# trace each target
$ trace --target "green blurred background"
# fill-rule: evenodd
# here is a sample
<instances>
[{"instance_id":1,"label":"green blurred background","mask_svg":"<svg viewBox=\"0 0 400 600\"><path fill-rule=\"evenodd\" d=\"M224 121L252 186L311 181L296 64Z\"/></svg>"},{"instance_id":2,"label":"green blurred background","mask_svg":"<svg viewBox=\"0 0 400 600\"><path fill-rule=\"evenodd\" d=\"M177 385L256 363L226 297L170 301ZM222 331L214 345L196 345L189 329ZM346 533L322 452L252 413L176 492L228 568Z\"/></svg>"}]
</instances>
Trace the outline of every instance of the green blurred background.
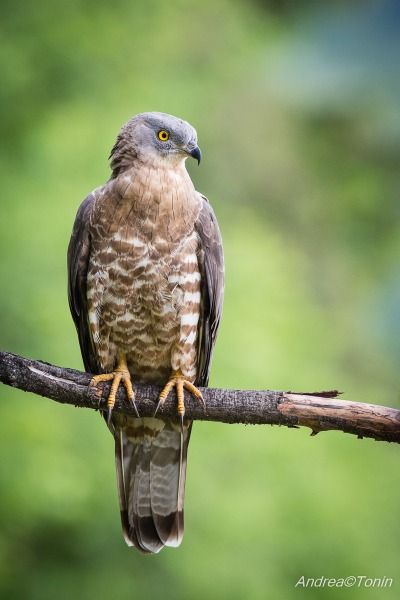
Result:
<instances>
[{"instance_id":1,"label":"green blurred background","mask_svg":"<svg viewBox=\"0 0 400 600\"><path fill-rule=\"evenodd\" d=\"M225 246L227 270L225 310L213 366L211 385L225 387L311 390L339 388L348 399L399 406L400 242L399 231L400 115L400 7L396 0L377 2L237 1L73 0L66 2L3 0L1 4L1 102L0 344L3 349L66 366L82 368L78 345L66 298L66 250L77 206L89 191L109 178L107 156L121 125L135 112L157 110L179 115L196 126L204 158L201 167L188 165L197 188L210 198L220 221ZM1 386L0 596L6 598L41 600L76 597L84 599L133 598L195 599L340 598L344 591L294 588L299 577L363 575L395 578L391 590L346 589L346 598L398 598L400 594L400 487L399 448L334 432L311 438L306 430L196 423L190 447L186 503L186 534L181 548L148 557L126 548L121 535L114 469L113 440L97 413L60 405Z\"/></svg>"}]
</instances>

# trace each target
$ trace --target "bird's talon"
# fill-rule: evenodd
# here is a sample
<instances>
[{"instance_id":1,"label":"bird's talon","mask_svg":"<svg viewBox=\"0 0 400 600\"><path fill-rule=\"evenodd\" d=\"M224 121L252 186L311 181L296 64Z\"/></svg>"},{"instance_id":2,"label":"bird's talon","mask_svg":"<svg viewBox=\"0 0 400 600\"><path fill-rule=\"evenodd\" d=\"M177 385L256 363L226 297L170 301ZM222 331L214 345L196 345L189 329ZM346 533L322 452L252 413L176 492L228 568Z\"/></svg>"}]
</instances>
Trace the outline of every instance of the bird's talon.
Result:
<instances>
[{"instance_id":1,"label":"bird's talon","mask_svg":"<svg viewBox=\"0 0 400 600\"><path fill-rule=\"evenodd\" d=\"M175 387L177 399L177 408L178 416L183 420L185 414L184 393L185 389L197 399L202 401L204 408L205 408L204 400L200 391L178 371L173 373L171 377L162 390L159 396L159 401L155 413L156 414L159 409L164 403L173 387Z\"/></svg>"},{"instance_id":2,"label":"bird's talon","mask_svg":"<svg viewBox=\"0 0 400 600\"><path fill-rule=\"evenodd\" d=\"M113 372L100 374L93 377L89 385L95 387L102 382L112 381L111 388L107 400L107 422L110 424L112 412L116 401L116 397L120 383L124 386L128 399L133 406L136 414L139 418L139 413L135 401L135 396L130 375L126 361L125 356L120 354L117 366ZM102 401L101 395L100 394L99 403L99 409Z\"/></svg>"},{"instance_id":3,"label":"bird's talon","mask_svg":"<svg viewBox=\"0 0 400 600\"><path fill-rule=\"evenodd\" d=\"M159 400L156 407L155 411L153 415L153 417L156 417L157 413L162 405L163 405L163 402L160 398Z\"/></svg>"},{"instance_id":4,"label":"bird's talon","mask_svg":"<svg viewBox=\"0 0 400 600\"><path fill-rule=\"evenodd\" d=\"M130 401L133 406L134 409L137 417L140 418L140 417L137 407L134 397L130 398Z\"/></svg>"}]
</instances>

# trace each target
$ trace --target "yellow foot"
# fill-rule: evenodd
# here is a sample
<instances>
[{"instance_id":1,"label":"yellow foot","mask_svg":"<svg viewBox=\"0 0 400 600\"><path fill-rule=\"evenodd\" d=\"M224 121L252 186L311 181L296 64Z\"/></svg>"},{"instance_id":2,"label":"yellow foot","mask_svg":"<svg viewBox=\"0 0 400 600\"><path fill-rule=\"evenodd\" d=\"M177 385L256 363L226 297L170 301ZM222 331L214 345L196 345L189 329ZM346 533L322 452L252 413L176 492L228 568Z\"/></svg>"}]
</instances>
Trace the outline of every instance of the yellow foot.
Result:
<instances>
[{"instance_id":1,"label":"yellow foot","mask_svg":"<svg viewBox=\"0 0 400 600\"><path fill-rule=\"evenodd\" d=\"M132 403L138 418L139 416L135 401L135 396L129 371L127 365L125 356L122 353L119 357L116 369L111 373L100 374L93 377L90 383L91 386L97 386L99 383L112 380L112 383L109 395L107 401L108 422L110 422L112 411L115 404L117 391L121 382L124 386L129 400Z\"/></svg>"},{"instance_id":2,"label":"yellow foot","mask_svg":"<svg viewBox=\"0 0 400 600\"><path fill-rule=\"evenodd\" d=\"M177 398L177 411L179 416L183 419L185 413L184 394L185 389L202 402L204 407L205 406L203 397L201 393L191 382L186 379L179 370L177 371L173 371L169 380L159 395L159 401L155 413L156 414L159 408L163 405L171 390L175 387Z\"/></svg>"}]
</instances>

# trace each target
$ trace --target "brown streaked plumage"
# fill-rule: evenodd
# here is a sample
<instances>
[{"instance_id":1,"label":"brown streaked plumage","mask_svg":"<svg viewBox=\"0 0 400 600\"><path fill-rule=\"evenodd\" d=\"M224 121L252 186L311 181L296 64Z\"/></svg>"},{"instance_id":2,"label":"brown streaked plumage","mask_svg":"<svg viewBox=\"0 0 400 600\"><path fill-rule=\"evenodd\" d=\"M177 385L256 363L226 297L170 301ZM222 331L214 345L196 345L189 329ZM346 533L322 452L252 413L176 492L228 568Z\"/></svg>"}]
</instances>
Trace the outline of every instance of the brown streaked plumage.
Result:
<instances>
[{"instance_id":1,"label":"brown streaked plumage","mask_svg":"<svg viewBox=\"0 0 400 600\"><path fill-rule=\"evenodd\" d=\"M179 413L183 419L139 418L111 415L109 426L115 438L117 476L124 540L144 552L157 552L165 545L178 546L183 536L183 508L187 450L192 423L183 417L182 391L184 386L198 396L196 386L208 385L211 356L221 315L223 294L223 255L220 233L213 211L205 197L196 192L185 167L185 159L190 155L200 160L196 131L187 123L164 113L144 113L133 118L123 127L111 152L112 177L107 183L90 194L78 209L68 252L69 298L71 311L77 330L86 371L96 374L95 382L113 378L113 387L124 384L132 400L131 381L167 384L160 402L173 386L177 389ZM114 401L110 394L110 411Z\"/></svg>"}]
</instances>

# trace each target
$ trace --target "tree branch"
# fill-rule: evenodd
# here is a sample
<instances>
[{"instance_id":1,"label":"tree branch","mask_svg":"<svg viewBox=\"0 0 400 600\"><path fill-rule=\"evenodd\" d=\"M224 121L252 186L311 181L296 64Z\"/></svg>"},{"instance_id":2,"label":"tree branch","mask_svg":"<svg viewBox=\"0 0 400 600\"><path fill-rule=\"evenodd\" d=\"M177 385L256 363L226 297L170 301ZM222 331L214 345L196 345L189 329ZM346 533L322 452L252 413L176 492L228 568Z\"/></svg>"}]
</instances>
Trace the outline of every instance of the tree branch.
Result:
<instances>
[{"instance_id":1,"label":"tree branch","mask_svg":"<svg viewBox=\"0 0 400 600\"><path fill-rule=\"evenodd\" d=\"M232 390L205 388L202 390L206 406L206 413L201 403L188 394L185 395L186 415L189 419L236 423L282 425L290 427L306 426L311 428L312 435L325 430L337 430L356 435L360 438L367 437L382 441L400 443L400 410L377 405L341 400L337 398L338 392L299 393L276 391ZM0 381L5 384L49 398L61 403L94 409L105 409L110 384L106 383L97 389L89 385L91 378L90 374L29 359L6 352L0 352ZM141 416L153 416L161 387L146 385L135 385L136 401ZM128 404L124 388L120 387L114 411L134 415L133 407ZM176 417L176 401L172 394L158 414L167 417Z\"/></svg>"}]
</instances>

